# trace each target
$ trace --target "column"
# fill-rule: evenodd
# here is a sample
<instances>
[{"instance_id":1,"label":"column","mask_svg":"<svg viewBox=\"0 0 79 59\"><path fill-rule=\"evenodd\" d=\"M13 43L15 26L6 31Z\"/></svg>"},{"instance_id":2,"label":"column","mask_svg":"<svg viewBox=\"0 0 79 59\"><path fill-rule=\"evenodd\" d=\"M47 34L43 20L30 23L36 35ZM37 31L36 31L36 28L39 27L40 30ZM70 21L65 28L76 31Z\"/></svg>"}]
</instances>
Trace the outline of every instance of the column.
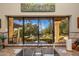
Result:
<instances>
[{"instance_id":1,"label":"column","mask_svg":"<svg viewBox=\"0 0 79 59\"><path fill-rule=\"evenodd\" d=\"M9 41L12 41L13 33L14 33L13 28L13 19L14 21L13 17L9 17Z\"/></svg>"},{"instance_id":2,"label":"column","mask_svg":"<svg viewBox=\"0 0 79 59\"><path fill-rule=\"evenodd\" d=\"M59 38L59 33L60 31L59 26L61 21L55 21L55 42L58 42Z\"/></svg>"}]
</instances>

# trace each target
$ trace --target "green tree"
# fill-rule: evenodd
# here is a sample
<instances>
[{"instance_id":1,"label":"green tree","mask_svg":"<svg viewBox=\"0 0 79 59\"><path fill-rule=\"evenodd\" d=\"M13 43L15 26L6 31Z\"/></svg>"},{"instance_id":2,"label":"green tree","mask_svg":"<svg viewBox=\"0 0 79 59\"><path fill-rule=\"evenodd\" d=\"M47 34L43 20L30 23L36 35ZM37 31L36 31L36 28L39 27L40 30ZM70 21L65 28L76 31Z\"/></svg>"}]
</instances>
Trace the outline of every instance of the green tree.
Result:
<instances>
[{"instance_id":1,"label":"green tree","mask_svg":"<svg viewBox=\"0 0 79 59\"><path fill-rule=\"evenodd\" d=\"M63 20L60 24L60 28L59 26L60 30L60 34L62 35L66 35L68 32L68 20Z\"/></svg>"},{"instance_id":2,"label":"green tree","mask_svg":"<svg viewBox=\"0 0 79 59\"><path fill-rule=\"evenodd\" d=\"M34 25L30 23L26 23L28 24L25 24L25 35L29 36L30 35L37 35L38 31L38 26L36 24Z\"/></svg>"}]
</instances>

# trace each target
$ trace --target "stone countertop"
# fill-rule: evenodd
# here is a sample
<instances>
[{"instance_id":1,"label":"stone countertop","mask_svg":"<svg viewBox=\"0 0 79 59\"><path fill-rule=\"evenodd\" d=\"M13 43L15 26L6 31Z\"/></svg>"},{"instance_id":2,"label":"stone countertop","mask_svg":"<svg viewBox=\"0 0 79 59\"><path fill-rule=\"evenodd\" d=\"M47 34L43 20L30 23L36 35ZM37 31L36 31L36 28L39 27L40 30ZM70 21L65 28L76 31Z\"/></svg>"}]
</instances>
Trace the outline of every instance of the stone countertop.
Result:
<instances>
[{"instance_id":1,"label":"stone countertop","mask_svg":"<svg viewBox=\"0 0 79 59\"><path fill-rule=\"evenodd\" d=\"M0 50L0 56L16 56L21 50L22 52L22 48L17 48L11 47L7 47L5 48Z\"/></svg>"},{"instance_id":2,"label":"stone countertop","mask_svg":"<svg viewBox=\"0 0 79 59\"><path fill-rule=\"evenodd\" d=\"M21 50L22 52L22 47L7 47L5 48L0 50L0 56L16 56ZM67 52L66 47L62 47L58 46L60 47L54 47L55 51L61 56L79 56L79 51L71 50L73 51L68 51Z\"/></svg>"},{"instance_id":3,"label":"stone countertop","mask_svg":"<svg viewBox=\"0 0 79 59\"><path fill-rule=\"evenodd\" d=\"M68 51L67 52L66 47L56 47L54 48L57 53L61 56L79 56L79 51L71 50L73 51Z\"/></svg>"}]
</instances>

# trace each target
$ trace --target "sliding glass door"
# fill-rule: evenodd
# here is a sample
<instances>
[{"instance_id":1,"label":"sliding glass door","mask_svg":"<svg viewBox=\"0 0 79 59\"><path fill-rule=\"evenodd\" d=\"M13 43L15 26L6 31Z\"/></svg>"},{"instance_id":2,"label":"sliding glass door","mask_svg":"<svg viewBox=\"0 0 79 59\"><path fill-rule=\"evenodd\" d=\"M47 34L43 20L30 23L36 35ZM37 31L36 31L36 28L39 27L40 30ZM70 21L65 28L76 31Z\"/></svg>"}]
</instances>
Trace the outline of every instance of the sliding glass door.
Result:
<instances>
[{"instance_id":1,"label":"sliding glass door","mask_svg":"<svg viewBox=\"0 0 79 59\"><path fill-rule=\"evenodd\" d=\"M11 17L9 19L9 43L12 44L23 44L23 19L19 17L15 18Z\"/></svg>"},{"instance_id":2,"label":"sliding glass door","mask_svg":"<svg viewBox=\"0 0 79 59\"><path fill-rule=\"evenodd\" d=\"M55 43L64 43L66 39L67 40L69 36L69 17L57 17L53 19L55 20L54 23L54 29L55 27L54 31L55 29L55 34L54 39L55 37L54 41L55 39Z\"/></svg>"},{"instance_id":3,"label":"sliding glass door","mask_svg":"<svg viewBox=\"0 0 79 59\"><path fill-rule=\"evenodd\" d=\"M37 44L38 42L38 28L39 30L38 25L38 19L29 19L25 18L24 21L24 43L27 44Z\"/></svg>"},{"instance_id":4,"label":"sliding glass door","mask_svg":"<svg viewBox=\"0 0 79 59\"><path fill-rule=\"evenodd\" d=\"M53 42L53 20L51 19L40 19L39 22L39 44L52 44Z\"/></svg>"},{"instance_id":5,"label":"sliding glass door","mask_svg":"<svg viewBox=\"0 0 79 59\"><path fill-rule=\"evenodd\" d=\"M54 39L53 38L53 20L50 18L24 18L24 36L23 34L24 38L24 44L52 44Z\"/></svg>"},{"instance_id":6,"label":"sliding glass door","mask_svg":"<svg viewBox=\"0 0 79 59\"><path fill-rule=\"evenodd\" d=\"M37 44L35 45L40 44L52 44L54 40L54 36L53 38L54 34L54 29L53 31L54 27L53 23L54 23L52 19L53 18L34 18L20 17L9 17L9 43L14 44Z\"/></svg>"}]
</instances>

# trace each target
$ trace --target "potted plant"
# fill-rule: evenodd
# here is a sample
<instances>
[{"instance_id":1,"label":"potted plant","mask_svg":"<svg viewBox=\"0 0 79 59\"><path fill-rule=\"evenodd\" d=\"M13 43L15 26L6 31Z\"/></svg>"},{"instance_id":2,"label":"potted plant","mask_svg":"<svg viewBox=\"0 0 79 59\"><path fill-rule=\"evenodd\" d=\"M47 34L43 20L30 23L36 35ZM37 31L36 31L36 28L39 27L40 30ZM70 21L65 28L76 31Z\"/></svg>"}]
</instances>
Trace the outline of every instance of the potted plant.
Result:
<instances>
[{"instance_id":1,"label":"potted plant","mask_svg":"<svg viewBox=\"0 0 79 59\"><path fill-rule=\"evenodd\" d=\"M5 43L4 45L5 42L3 41L7 38L2 34L0 36L0 40L2 41L2 45L0 45L4 47L2 48L5 48Z\"/></svg>"},{"instance_id":2,"label":"potted plant","mask_svg":"<svg viewBox=\"0 0 79 59\"><path fill-rule=\"evenodd\" d=\"M2 49L2 40L0 38L0 49Z\"/></svg>"}]
</instances>

